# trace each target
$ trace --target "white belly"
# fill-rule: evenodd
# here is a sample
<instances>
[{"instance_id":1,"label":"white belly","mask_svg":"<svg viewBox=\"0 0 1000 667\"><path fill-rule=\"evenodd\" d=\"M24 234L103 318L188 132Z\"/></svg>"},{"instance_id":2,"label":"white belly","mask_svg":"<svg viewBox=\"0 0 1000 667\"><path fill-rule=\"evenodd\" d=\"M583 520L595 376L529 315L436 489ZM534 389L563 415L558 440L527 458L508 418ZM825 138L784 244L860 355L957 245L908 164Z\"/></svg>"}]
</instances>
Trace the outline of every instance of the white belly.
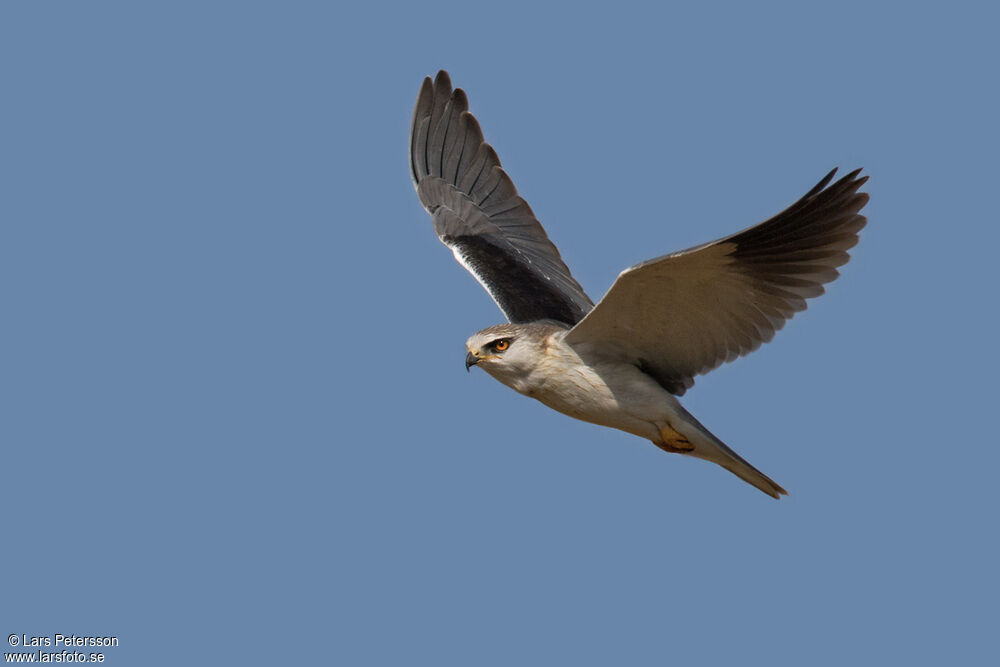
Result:
<instances>
[{"instance_id":1,"label":"white belly","mask_svg":"<svg viewBox=\"0 0 1000 667\"><path fill-rule=\"evenodd\" d=\"M514 388L524 394L535 398L551 408L577 419L621 430L652 440L659 440L659 426L678 414L676 399L651 378L633 365L614 361L589 359L585 362L572 349L560 345L524 381Z\"/></svg>"}]
</instances>

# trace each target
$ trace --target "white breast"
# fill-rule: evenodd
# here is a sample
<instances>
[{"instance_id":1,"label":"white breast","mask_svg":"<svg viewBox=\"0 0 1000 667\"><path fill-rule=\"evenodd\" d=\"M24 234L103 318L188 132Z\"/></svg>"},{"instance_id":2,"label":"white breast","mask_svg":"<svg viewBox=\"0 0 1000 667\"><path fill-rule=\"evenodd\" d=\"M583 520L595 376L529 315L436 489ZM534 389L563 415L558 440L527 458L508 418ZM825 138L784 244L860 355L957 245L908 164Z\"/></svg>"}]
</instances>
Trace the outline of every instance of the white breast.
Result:
<instances>
[{"instance_id":1,"label":"white breast","mask_svg":"<svg viewBox=\"0 0 1000 667\"><path fill-rule=\"evenodd\" d=\"M658 418L667 418L675 412L676 399L634 365L588 353L584 348L582 354L562 342L562 334L556 334L548 339L546 348L537 365L517 390L540 401L553 409L578 419L627 431L643 437L655 437L655 431L650 431Z\"/></svg>"}]
</instances>

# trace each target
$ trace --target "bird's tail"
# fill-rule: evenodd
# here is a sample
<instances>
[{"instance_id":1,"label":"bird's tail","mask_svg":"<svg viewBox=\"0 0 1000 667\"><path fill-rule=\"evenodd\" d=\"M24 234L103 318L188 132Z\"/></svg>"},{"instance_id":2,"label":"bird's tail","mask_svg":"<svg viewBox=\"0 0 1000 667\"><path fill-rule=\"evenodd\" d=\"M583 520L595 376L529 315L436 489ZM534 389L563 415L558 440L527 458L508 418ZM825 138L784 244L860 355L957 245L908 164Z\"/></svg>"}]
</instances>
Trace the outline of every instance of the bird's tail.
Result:
<instances>
[{"instance_id":1,"label":"bird's tail","mask_svg":"<svg viewBox=\"0 0 1000 667\"><path fill-rule=\"evenodd\" d=\"M768 495L778 499L782 495L787 495L787 491L740 456L714 435L693 416L677 403L676 407L681 411L682 419L667 428L681 436L680 441L674 440L677 446L670 446L672 438L664 437L668 444L655 443L665 450L692 456L716 463Z\"/></svg>"}]
</instances>

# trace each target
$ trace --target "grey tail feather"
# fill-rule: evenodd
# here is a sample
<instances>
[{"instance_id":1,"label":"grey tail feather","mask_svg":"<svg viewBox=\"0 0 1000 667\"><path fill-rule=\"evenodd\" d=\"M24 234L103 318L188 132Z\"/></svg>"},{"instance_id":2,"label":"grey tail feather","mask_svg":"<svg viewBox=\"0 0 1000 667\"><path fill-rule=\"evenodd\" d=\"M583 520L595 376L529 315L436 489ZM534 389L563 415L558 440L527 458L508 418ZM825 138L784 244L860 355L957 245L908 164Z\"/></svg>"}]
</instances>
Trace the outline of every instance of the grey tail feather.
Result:
<instances>
[{"instance_id":1,"label":"grey tail feather","mask_svg":"<svg viewBox=\"0 0 1000 667\"><path fill-rule=\"evenodd\" d=\"M679 406L689 421L687 423L674 425L682 434L688 437L695 446L693 451L680 453L716 463L748 483L774 498L779 499L781 495L789 495L786 490L739 455L714 435L686 410ZM690 427L696 427L692 434Z\"/></svg>"},{"instance_id":2,"label":"grey tail feather","mask_svg":"<svg viewBox=\"0 0 1000 667\"><path fill-rule=\"evenodd\" d=\"M718 464L763 492L777 499L784 495L788 495L787 491L773 480L745 460L728 447L720 442L721 448L728 456L726 460L703 457Z\"/></svg>"}]
</instances>

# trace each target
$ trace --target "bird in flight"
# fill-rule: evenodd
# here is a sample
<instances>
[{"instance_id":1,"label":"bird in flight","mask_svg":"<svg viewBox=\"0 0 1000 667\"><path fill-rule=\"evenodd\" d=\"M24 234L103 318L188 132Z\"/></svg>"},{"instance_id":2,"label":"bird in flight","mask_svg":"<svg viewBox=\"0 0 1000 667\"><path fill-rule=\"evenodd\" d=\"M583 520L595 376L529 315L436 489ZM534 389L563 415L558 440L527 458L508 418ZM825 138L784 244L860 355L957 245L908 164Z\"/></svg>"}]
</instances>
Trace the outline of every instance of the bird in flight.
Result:
<instances>
[{"instance_id":1,"label":"bird in flight","mask_svg":"<svg viewBox=\"0 0 1000 667\"><path fill-rule=\"evenodd\" d=\"M476 332L467 342L466 369L477 366L509 387L571 417L645 437L664 450L714 462L775 499L788 492L733 451L683 408L677 398L693 385L695 377L759 348L812 298L824 293L823 285L834 280L867 221L860 213L869 195L857 192L867 179L857 169L831 184L836 168L794 204L768 220L727 237L635 265L623 271L596 306L574 278L527 203L520 196L470 111L465 91L453 88L448 73L441 70L433 81L427 76L418 94L410 131L410 167L418 198L430 215L435 232L456 258L480 282L510 321Z\"/></svg>"}]
</instances>

